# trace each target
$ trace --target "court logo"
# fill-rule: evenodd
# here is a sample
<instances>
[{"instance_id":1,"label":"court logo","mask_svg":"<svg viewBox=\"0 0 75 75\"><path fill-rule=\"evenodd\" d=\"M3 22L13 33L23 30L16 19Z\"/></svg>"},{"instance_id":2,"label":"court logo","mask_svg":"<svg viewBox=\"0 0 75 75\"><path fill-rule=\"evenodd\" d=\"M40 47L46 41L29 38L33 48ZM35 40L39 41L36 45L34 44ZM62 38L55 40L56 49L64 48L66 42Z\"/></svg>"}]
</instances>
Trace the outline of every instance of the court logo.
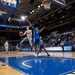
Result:
<instances>
[{"instance_id":1,"label":"court logo","mask_svg":"<svg viewBox=\"0 0 75 75\"><path fill-rule=\"evenodd\" d=\"M69 71L58 75L75 75L75 70L73 70Z\"/></svg>"},{"instance_id":2,"label":"court logo","mask_svg":"<svg viewBox=\"0 0 75 75\"><path fill-rule=\"evenodd\" d=\"M65 75L75 75L75 71L67 74Z\"/></svg>"}]
</instances>

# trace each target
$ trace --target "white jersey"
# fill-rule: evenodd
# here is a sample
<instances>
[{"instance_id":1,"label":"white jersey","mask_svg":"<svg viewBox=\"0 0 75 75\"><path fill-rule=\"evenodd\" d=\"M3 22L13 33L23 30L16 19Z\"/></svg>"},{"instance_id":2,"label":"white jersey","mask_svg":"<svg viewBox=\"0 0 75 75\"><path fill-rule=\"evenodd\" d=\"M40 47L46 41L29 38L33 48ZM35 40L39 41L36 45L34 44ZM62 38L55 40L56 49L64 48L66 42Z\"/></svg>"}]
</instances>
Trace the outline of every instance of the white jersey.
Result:
<instances>
[{"instance_id":1,"label":"white jersey","mask_svg":"<svg viewBox=\"0 0 75 75\"><path fill-rule=\"evenodd\" d=\"M32 31L31 30L27 30L26 33L28 39L31 39L32 37Z\"/></svg>"},{"instance_id":2,"label":"white jersey","mask_svg":"<svg viewBox=\"0 0 75 75\"><path fill-rule=\"evenodd\" d=\"M23 43L26 39L27 38L28 39L31 46L32 46L32 30L27 30L26 32L25 30L24 36L26 33L27 37L26 37L19 43Z\"/></svg>"},{"instance_id":3,"label":"white jersey","mask_svg":"<svg viewBox=\"0 0 75 75\"><path fill-rule=\"evenodd\" d=\"M8 44L9 46L8 42L5 42L4 47L5 45L5 50L8 50Z\"/></svg>"}]
</instances>

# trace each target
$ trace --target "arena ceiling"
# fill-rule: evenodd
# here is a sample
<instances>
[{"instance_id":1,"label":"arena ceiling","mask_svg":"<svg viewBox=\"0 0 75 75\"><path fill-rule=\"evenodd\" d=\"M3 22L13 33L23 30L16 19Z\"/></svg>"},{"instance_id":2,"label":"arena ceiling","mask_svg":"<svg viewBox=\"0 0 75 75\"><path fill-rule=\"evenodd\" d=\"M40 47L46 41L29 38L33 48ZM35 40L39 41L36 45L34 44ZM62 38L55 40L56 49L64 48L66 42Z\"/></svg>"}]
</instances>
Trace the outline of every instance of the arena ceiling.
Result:
<instances>
[{"instance_id":1,"label":"arena ceiling","mask_svg":"<svg viewBox=\"0 0 75 75\"><path fill-rule=\"evenodd\" d=\"M18 7L11 17L10 21L7 20L2 22L6 24L15 25L16 26L16 25L22 26L22 25L28 25L28 23L26 21L21 21L21 17L23 14L24 16L27 15L29 20L32 24L37 24L38 25L39 24L39 21L43 20L43 18L47 18L48 15L54 13L55 11L58 11L61 10L62 8L66 8L70 6L70 4L71 4L75 2L75 0L66 0L67 2L66 3L67 3L67 6L66 7L61 6L54 3L51 4L51 9L47 10L44 9L44 7L40 7L40 9L38 9L38 6L42 4L41 0L34 0L34 3L30 4L30 0L19 0L19 5ZM59 18L60 17L60 15L56 16L53 19L51 19L51 16L50 19L49 18L47 22L49 21L50 22L49 20L52 20L53 21L57 20L57 18ZM43 24L41 23L41 25L46 25L47 24L46 21L43 21ZM31 11L33 11L34 10L34 12L31 14ZM47 16L44 16L47 15ZM50 23L53 24L53 23ZM66 13L66 12L65 12ZM38 24L37 24L38 23ZM45 24L46 23L46 24ZM53 25L52 26L53 26Z\"/></svg>"},{"instance_id":2,"label":"arena ceiling","mask_svg":"<svg viewBox=\"0 0 75 75\"><path fill-rule=\"evenodd\" d=\"M51 32L59 30L59 32L67 30L67 27L70 31L71 28L75 28L75 22L74 24L75 18L75 0L66 0L67 2L67 6L65 7L58 5L54 3L51 4L51 9L49 10L45 10L42 6L38 11L38 7L41 3L41 0L34 0L34 3L30 4L30 0L20 0L19 5L17 10L16 8L16 10L11 17L10 20L8 20L0 21L0 22L8 25L21 26L25 26L23 25L27 26L29 24L25 21L21 21L21 16L23 15L27 15L30 22L36 26L39 26L37 27L42 28L44 26L48 27L41 33L43 36L50 34ZM18 38L15 36L18 36L20 38L18 34L18 33L20 30L21 29L16 30L18 29L14 30L15 29L0 28L1 35L4 37L5 36L9 39L13 39ZM33 9L34 11L31 15L30 13ZM56 28L58 29L55 29ZM7 33L8 32L10 33ZM13 37L14 36L16 37Z\"/></svg>"},{"instance_id":3,"label":"arena ceiling","mask_svg":"<svg viewBox=\"0 0 75 75\"><path fill-rule=\"evenodd\" d=\"M41 6L39 10L38 7L38 6L42 4L41 0L34 0L34 3L30 4L30 0L19 0L19 6L18 7L11 17L10 21L8 20L2 22L6 24L16 25L20 25L18 26L23 25L27 25L29 24L25 21L21 21L21 16L24 15L24 16L27 15L29 20L32 24L38 22L40 19L41 18L46 15L56 11L62 8L65 8L62 6L58 5L54 3L51 4L51 9L50 10L46 10L42 7ZM67 2L67 6L70 5L70 4L75 2L75 0L66 0ZM34 9L34 11L32 14L29 12L33 11Z\"/></svg>"}]
</instances>

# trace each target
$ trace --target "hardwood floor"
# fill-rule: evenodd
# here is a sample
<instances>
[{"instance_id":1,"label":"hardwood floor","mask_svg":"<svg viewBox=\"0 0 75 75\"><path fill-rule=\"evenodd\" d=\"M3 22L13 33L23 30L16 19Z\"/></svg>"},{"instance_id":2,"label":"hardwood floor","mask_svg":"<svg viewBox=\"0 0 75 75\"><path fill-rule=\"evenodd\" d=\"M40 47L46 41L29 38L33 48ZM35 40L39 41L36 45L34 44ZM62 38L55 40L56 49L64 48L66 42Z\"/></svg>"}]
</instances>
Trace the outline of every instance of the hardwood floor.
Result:
<instances>
[{"instance_id":1,"label":"hardwood floor","mask_svg":"<svg viewBox=\"0 0 75 75\"><path fill-rule=\"evenodd\" d=\"M2 66L2 64L4 63L0 62L0 75L23 75L23 74L12 68L8 66Z\"/></svg>"},{"instance_id":2,"label":"hardwood floor","mask_svg":"<svg viewBox=\"0 0 75 75\"><path fill-rule=\"evenodd\" d=\"M4 53L6 52L0 52L0 58L7 57L12 57L25 56L33 56L34 54L34 52L18 52L14 51L16 52L10 52L7 54ZM48 52L51 56L56 57L64 57L71 58L75 58L75 52ZM42 56L46 56L46 53L44 52L41 53Z\"/></svg>"},{"instance_id":3,"label":"hardwood floor","mask_svg":"<svg viewBox=\"0 0 75 75\"><path fill-rule=\"evenodd\" d=\"M2 64L4 63L0 62L0 75L23 75L23 74L12 68L8 66L2 66ZM6 52L0 52L0 58L2 58L6 57L4 58L8 57L12 57L25 56L30 56L34 55L34 52L10 52L7 54L4 53ZM62 57L71 58L75 58L75 52L49 52L50 55L54 57ZM46 56L46 53L44 52L42 52L42 56Z\"/></svg>"}]
</instances>

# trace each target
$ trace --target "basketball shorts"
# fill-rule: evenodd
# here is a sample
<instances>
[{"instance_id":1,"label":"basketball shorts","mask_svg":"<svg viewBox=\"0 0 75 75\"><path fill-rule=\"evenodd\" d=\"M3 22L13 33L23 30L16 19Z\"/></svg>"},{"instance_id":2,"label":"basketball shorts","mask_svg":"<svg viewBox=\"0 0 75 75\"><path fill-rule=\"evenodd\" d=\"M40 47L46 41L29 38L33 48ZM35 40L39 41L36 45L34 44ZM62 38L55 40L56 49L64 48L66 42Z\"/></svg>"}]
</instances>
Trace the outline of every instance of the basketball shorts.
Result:
<instances>
[{"instance_id":1,"label":"basketball shorts","mask_svg":"<svg viewBox=\"0 0 75 75\"><path fill-rule=\"evenodd\" d=\"M34 40L34 44L37 45L37 44L40 45L40 41L41 42L39 38L35 38Z\"/></svg>"}]
</instances>

